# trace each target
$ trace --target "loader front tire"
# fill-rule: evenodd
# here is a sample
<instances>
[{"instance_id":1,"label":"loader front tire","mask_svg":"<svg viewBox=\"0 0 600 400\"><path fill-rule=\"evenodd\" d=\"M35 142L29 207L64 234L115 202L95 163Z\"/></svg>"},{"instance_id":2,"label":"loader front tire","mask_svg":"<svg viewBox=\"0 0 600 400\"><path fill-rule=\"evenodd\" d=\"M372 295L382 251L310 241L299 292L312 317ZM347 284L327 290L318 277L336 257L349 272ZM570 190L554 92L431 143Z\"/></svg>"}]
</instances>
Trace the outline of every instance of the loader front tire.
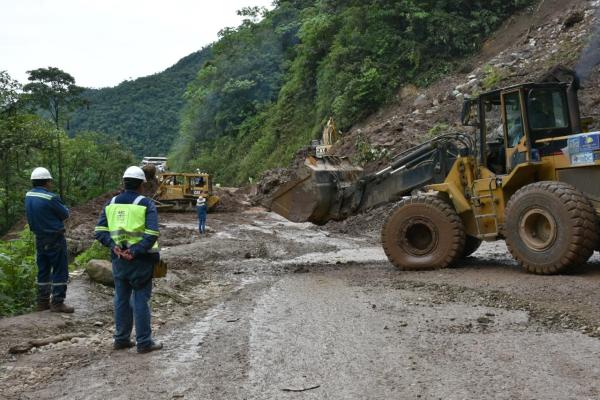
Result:
<instances>
[{"instance_id":1,"label":"loader front tire","mask_svg":"<svg viewBox=\"0 0 600 400\"><path fill-rule=\"evenodd\" d=\"M595 211L589 200L579 191L572 186L562 182L544 181L527 185L516 192L510 199L506 208L504 230L507 246L512 255L528 272L543 275L558 274L585 263L591 256L599 240L599 234Z\"/></svg>"},{"instance_id":2,"label":"loader front tire","mask_svg":"<svg viewBox=\"0 0 600 400\"><path fill-rule=\"evenodd\" d=\"M452 206L442 199L431 195L417 195L401 201L387 219L382 230L382 241L385 253L392 264L402 270L426 270L443 268L447 267L463 255L465 243L465 230L462 221Z\"/></svg>"}]
</instances>

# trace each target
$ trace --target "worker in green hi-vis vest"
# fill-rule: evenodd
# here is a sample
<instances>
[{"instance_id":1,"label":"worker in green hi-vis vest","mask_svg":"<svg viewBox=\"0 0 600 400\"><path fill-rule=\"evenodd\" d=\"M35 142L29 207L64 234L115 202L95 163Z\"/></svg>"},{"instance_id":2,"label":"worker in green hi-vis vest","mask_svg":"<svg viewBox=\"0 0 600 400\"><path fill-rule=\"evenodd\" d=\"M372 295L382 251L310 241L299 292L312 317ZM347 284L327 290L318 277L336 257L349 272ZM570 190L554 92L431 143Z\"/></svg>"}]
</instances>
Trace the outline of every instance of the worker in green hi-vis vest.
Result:
<instances>
[{"instance_id":1,"label":"worker in green hi-vis vest","mask_svg":"<svg viewBox=\"0 0 600 400\"><path fill-rule=\"evenodd\" d=\"M115 286L114 308L115 322L114 349L118 350L130 348L137 345L137 353L145 353L161 349L163 345L152 340L150 301L152 289L153 266L160 260L158 242L159 231L157 211L153 201L139 194L146 177L141 168L133 166L127 169L123 176L124 191L105 205L95 230L97 240L111 249L113 275ZM134 321L136 330L136 344L130 338Z\"/></svg>"}]
</instances>

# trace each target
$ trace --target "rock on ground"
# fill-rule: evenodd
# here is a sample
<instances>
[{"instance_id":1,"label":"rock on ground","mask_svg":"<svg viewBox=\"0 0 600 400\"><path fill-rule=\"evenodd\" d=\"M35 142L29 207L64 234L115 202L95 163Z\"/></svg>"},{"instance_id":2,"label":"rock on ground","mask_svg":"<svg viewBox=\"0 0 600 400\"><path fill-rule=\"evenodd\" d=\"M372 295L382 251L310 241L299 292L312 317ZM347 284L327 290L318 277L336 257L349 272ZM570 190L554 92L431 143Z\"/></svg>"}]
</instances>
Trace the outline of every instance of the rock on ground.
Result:
<instances>
[{"instance_id":1,"label":"rock on ground","mask_svg":"<svg viewBox=\"0 0 600 400\"><path fill-rule=\"evenodd\" d=\"M112 271L112 266L111 262L104 260L90 260L86 266L85 269L91 280L104 285L113 287L114 283Z\"/></svg>"}]
</instances>

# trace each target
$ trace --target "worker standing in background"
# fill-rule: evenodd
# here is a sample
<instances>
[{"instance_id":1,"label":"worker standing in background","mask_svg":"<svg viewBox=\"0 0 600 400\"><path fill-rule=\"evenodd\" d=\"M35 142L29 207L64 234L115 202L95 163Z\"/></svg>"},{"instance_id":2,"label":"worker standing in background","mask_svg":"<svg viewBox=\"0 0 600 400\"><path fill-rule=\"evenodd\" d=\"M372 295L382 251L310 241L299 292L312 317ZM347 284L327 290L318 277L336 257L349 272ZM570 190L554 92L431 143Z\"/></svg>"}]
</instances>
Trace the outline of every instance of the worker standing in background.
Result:
<instances>
[{"instance_id":1,"label":"worker standing in background","mask_svg":"<svg viewBox=\"0 0 600 400\"><path fill-rule=\"evenodd\" d=\"M196 205L199 223L199 230L200 234L205 234L205 229L207 214L207 210L206 199L203 197L198 197Z\"/></svg>"},{"instance_id":2,"label":"worker standing in background","mask_svg":"<svg viewBox=\"0 0 600 400\"><path fill-rule=\"evenodd\" d=\"M53 178L47 169L40 167L33 169L31 176L32 190L26 193L25 204L28 224L30 229L35 234L36 256L36 261L38 268L37 284L38 294L38 301L37 310L41 311L49 309L54 312L73 313L75 308L64 304L67 290L68 272L68 258L64 222L69 217L69 211L64 205L58 195L51 192Z\"/></svg>"},{"instance_id":3,"label":"worker standing in background","mask_svg":"<svg viewBox=\"0 0 600 400\"><path fill-rule=\"evenodd\" d=\"M150 303L152 288L153 267L160 259L157 239L159 235L158 214L153 201L141 195L142 185L145 181L144 171L137 166L128 167L123 176L124 191L110 200L105 206L95 229L96 239L111 250L113 276L115 285L114 310L115 319L114 350L128 349L137 345L137 353L146 353L161 349L163 345L152 340ZM134 321L136 330L136 343L131 342L131 334Z\"/></svg>"}]
</instances>

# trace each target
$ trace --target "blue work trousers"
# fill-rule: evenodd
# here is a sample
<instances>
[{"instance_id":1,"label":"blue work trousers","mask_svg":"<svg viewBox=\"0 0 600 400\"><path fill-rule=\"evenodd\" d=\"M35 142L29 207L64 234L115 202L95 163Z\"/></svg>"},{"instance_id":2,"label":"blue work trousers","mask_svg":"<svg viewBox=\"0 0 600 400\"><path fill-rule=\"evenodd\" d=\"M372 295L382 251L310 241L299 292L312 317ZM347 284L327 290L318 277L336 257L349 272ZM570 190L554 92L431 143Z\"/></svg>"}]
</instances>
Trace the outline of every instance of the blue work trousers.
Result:
<instances>
[{"instance_id":1,"label":"blue work trousers","mask_svg":"<svg viewBox=\"0 0 600 400\"><path fill-rule=\"evenodd\" d=\"M64 302L67 290L68 274L68 259L66 238L62 235L55 235L51 236L36 236L36 260L38 268L37 285L38 283L38 302L48 301L52 294L52 304L59 304Z\"/></svg>"},{"instance_id":2,"label":"blue work trousers","mask_svg":"<svg viewBox=\"0 0 600 400\"><path fill-rule=\"evenodd\" d=\"M207 208L204 204L204 206L197 206L197 210L199 225L199 232L203 234L205 233L205 229L207 214Z\"/></svg>"},{"instance_id":3,"label":"blue work trousers","mask_svg":"<svg viewBox=\"0 0 600 400\"><path fill-rule=\"evenodd\" d=\"M152 289L152 279L147 280L147 282L140 287L134 288L128 279L114 278L115 287L114 310L116 328L114 338L115 343L122 344L129 343L134 321L135 321L137 349L141 349L152 345L150 301Z\"/></svg>"}]
</instances>

